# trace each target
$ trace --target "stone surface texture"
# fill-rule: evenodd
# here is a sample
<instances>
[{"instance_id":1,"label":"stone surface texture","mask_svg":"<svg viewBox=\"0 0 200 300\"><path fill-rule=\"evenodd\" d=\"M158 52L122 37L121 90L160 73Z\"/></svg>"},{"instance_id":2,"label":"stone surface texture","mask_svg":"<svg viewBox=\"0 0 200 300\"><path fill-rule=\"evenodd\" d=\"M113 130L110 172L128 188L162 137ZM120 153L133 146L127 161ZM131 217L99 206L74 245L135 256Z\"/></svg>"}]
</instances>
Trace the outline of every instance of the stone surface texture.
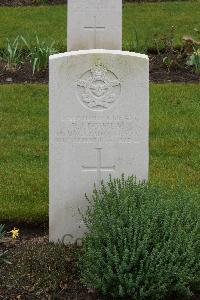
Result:
<instances>
[{"instance_id":1,"label":"stone surface texture","mask_svg":"<svg viewBox=\"0 0 200 300\"><path fill-rule=\"evenodd\" d=\"M50 134L50 159L49 163L50 189L50 240L55 242L61 240L68 242L73 242L82 237L85 229L78 210L83 210L88 204L84 196L85 192L89 197L95 184L99 187L101 180L107 180L110 174L114 177L120 177L124 172L125 176L136 175L138 179L143 180L148 179L149 104L149 63L147 55L119 51L103 50L85 50L64 53L50 56L50 120L49 124Z\"/></svg>"},{"instance_id":2,"label":"stone surface texture","mask_svg":"<svg viewBox=\"0 0 200 300\"><path fill-rule=\"evenodd\" d=\"M95 49L110 49L121 50L122 46L122 0L68 0L68 23L67 27L68 31L67 46L68 51L80 50Z\"/></svg>"}]
</instances>

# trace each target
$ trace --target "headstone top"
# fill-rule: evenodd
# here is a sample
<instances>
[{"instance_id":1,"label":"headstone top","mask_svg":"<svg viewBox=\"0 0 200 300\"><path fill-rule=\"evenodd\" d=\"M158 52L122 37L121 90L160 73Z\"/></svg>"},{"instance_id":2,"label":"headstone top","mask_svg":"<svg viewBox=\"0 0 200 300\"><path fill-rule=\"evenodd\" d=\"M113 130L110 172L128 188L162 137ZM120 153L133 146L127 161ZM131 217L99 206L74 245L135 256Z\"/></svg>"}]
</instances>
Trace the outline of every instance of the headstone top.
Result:
<instances>
[{"instance_id":1,"label":"headstone top","mask_svg":"<svg viewBox=\"0 0 200 300\"><path fill-rule=\"evenodd\" d=\"M122 0L68 0L68 37L67 41L68 51L86 49L96 49L100 48L105 49L117 49L121 50L122 46Z\"/></svg>"},{"instance_id":2,"label":"headstone top","mask_svg":"<svg viewBox=\"0 0 200 300\"><path fill-rule=\"evenodd\" d=\"M145 54L138 53L134 52L124 51L118 50L100 49L88 49L90 50L85 50L73 51L61 53L54 54L49 56L50 61L51 60L64 57L80 55L97 54L108 54L126 56L131 57L135 57L144 59L149 60L149 57Z\"/></svg>"}]
</instances>

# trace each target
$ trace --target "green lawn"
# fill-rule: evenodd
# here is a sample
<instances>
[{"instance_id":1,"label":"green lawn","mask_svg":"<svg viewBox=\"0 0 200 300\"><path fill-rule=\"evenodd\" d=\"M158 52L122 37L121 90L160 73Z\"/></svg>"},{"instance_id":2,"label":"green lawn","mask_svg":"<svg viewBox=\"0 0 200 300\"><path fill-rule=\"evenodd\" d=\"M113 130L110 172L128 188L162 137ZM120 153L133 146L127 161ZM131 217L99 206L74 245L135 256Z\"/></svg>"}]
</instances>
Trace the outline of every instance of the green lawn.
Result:
<instances>
[{"instance_id":1,"label":"green lawn","mask_svg":"<svg viewBox=\"0 0 200 300\"><path fill-rule=\"evenodd\" d=\"M173 185L177 182L183 181L188 187L199 187L200 177L200 128L199 124L200 106L200 86L197 84L161 84L157 85L153 84L150 91L150 174L150 178L151 182L158 183L164 182L168 184Z\"/></svg>"},{"instance_id":2,"label":"green lawn","mask_svg":"<svg viewBox=\"0 0 200 300\"><path fill-rule=\"evenodd\" d=\"M123 42L124 48L128 50L130 47L130 43L135 41L134 29L136 29L138 36L138 42L135 46L136 50L142 49L144 45L148 47L153 47L153 37L155 33L167 33L173 24L176 28L175 44L179 44L181 37L185 34L193 34L193 29L196 28L200 29L199 25L200 15L200 0L193 2L173 2L151 3L140 3L126 4L123 13ZM41 40L55 40L62 51L66 46L66 5L58 5L56 6L22 7L13 8L11 7L0 7L0 47L3 47L6 38L15 38L16 36L21 34L28 39L34 38L35 34L37 34Z\"/></svg>"},{"instance_id":3,"label":"green lawn","mask_svg":"<svg viewBox=\"0 0 200 300\"><path fill-rule=\"evenodd\" d=\"M42 220L47 219L48 215L48 87L45 85L33 84L21 85L0 85L0 93L1 97L0 106L0 145L0 220L10 219L17 220ZM182 84L162 84L160 85L152 84L150 90L150 181L154 183L174 185L181 180L190 188L198 188L200 180L200 130L199 126L200 104L200 92L199 85L191 84L186 85Z\"/></svg>"},{"instance_id":4,"label":"green lawn","mask_svg":"<svg viewBox=\"0 0 200 300\"><path fill-rule=\"evenodd\" d=\"M47 217L48 205L48 112L48 90L47 86L37 85L2 85L0 88L1 101L0 102L0 119L1 123L0 140L0 204L0 219L5 219L9 218L22 220L41 219Z\"/></svg>"}]
</instances>

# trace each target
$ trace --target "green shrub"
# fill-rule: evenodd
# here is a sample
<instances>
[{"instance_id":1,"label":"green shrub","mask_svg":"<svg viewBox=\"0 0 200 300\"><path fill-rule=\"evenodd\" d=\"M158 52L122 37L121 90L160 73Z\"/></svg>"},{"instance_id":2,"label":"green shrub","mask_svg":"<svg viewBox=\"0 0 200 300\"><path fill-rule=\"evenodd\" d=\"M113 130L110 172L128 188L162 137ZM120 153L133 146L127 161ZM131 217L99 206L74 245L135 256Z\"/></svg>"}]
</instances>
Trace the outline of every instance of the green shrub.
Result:
<instances>
[{"instance_id":1,"label":"green shrub","mask_svg":"<svg viewBox=\"0 0 200 300\"><path fill-rule=\"evenodd\" d=\"M194 51L189 57L187 61L187 65L195 67L194 68L196 73L200 73L200 48L195 50L194 48Z\"/></svg>"},{"instance_id":2,"label":"green shrub","mask_svg":"<svg viewBox=\"0 0 200 300\"><path fill-rule=\"evenodd\" d=\"M49 56L58 52L54 47L55 42L53 42L49 45L44 41L40 41L37 35L36 36L36 44L37 45L33 46L27 42L23 36L21 36L22 39L29 52L28 57L32 66L32 71L34 75L35 72L39 72L43 70L48 66L49 60Z\"/></svg>"},{"instance_id":3,"label":"green shrub","mask_svg":"<svg viewBox=\"0 0 200 300\"><path fill-rule=\"evenodd\" d=\"M16 71L19 66L19 65L21 62L22 56L22 52L21 48L20 39L18 35L14 40L15 41L11 41L11 40L7 38L6 43L5 49L3 50L1 55L1 59L6 62L6 67L5 65L6 70L11 71Z\"/></svg>"},{"instance_id":4,"label":"green shrub","mask_svg":"<svg viewBox=\"0 0 200 300\"><path fill-rule=\"evenodd\" d=\"M200 212L197 192L187 192L180 188L176 190L169 190L148 185L144 183L137 183L134 177L125 179L122 175L121 179L111 179L106 185L102 184L100 191L95 190L93 194L93 201L89 200L90 206L84 216L84 220L89 230L83 241L83 252L79 261L82 280L88 287L97 289L104 294L109 294L115 297L130 297L134 299L162 299L173 294L180 296L191 295L191 291L199 285L200 271L199 247L200 241L199 222Z\"/></svg>"}]
</instances>

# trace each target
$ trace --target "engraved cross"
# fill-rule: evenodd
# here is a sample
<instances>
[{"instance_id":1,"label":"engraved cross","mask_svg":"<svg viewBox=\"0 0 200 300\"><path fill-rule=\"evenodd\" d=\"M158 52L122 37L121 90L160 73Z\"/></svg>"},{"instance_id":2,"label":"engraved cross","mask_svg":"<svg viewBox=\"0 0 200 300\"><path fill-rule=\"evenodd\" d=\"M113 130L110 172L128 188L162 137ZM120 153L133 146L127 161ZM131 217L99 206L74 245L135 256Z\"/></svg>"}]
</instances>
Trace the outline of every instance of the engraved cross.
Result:
<instances>
[{"instance_id":1,"label":"engraved cross","mask_svg":"<svg viewBox=\"0 0 200 300\"><path fill-rule=\"evenodd\" d=\"M94 49L98 48L97 47L97 30L105 30L105 27L103 26L97 26L97 23L96 16L94 16L94 26L85 26L84 29L89 30L93 30L94 32Z\"/></svg>"},{"instance_id":2,"label":"engraved cross","mask_svg":"<svg viewBox=\"0 0 200 300\"><path fill-rule=\"evenodd\" d=\"M97 172L97 183L99 187L101 183L101 172L105 171L106 172L111 172L115 170L115 165L111 166L102 166L102 161L101 152L102 148L96 148L97 152L97 166L93 167L94 166L82 166L82 171L86 171L86 172L90 171L94 171Z\"/></svg>"}]
</instances>

